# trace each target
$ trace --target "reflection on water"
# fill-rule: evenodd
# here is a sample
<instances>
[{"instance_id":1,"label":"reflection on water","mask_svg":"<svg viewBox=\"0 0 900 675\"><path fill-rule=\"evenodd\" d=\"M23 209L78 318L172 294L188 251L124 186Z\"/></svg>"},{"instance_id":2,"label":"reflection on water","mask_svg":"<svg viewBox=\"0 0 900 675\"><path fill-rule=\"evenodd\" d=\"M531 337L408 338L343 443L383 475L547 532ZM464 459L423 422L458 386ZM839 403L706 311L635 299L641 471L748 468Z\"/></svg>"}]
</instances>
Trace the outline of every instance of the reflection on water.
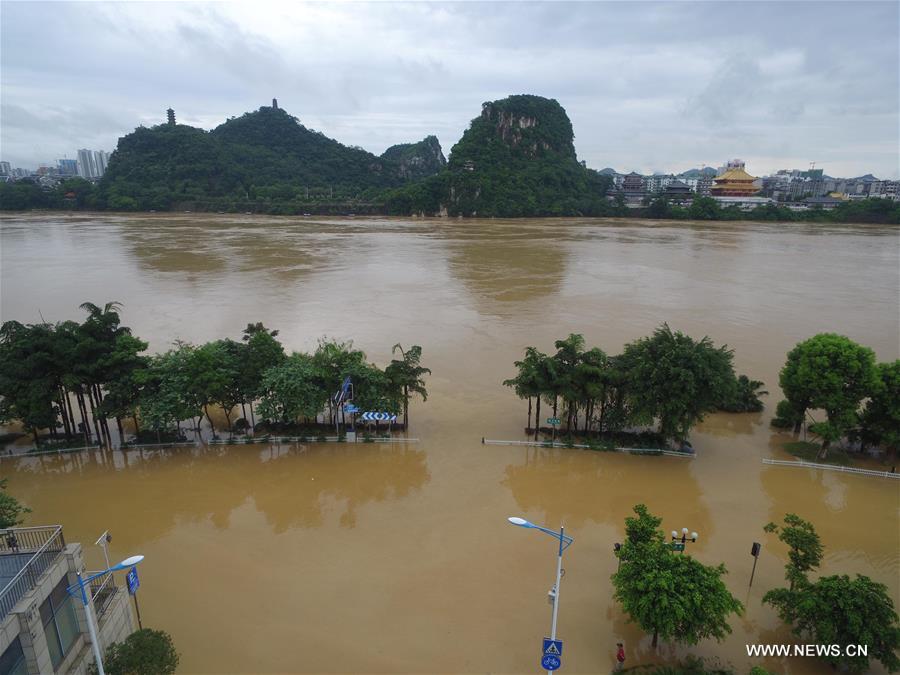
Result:
<instances>
[{"instance_id":1,"label":"reflection on water","mask_svg":"<svg viewBox=\"0 0 900 675\"><path fill-rule=\"evenodd\" d=\"M122 321L159 351L178 338L195 342L238 336L249 321L277 329L286 349L309 351L322 335L352 340L381 366L389 362L393 343L423 345L429 397L411 407L412 434L422 441L407 447L378 445L238 446L159 452L98 452L0 461L13 493L32 507L29 523L62 523L68 540L84 542L89 565L103 560L91 542L109 528L115 555L143 554L141 611L147 623L171 631L181 652L183 672L532 672L549 617L545 594L555 570L552 540L506 524L515 513L551 527L565 526L576 542L566 553L560 633L566 642L568 672L603 672L612 666L615 641L624 640L631 665L695 654L731 662L740 673L749 670L744 643L795 641L761 599L766 590L782 585L786 550L761 528L792 511L814 522L826 546L822 573L863 573L887 585L900 606L900 484L877 479L763 465L762 457L790 458L780 444L791 437L769 429L786 351L815 332L838 331L873 348L881 361L899 358L900 233L896 227L763 223L693 223L576 219L470 221L372 218L322 219L180 214L134 216L0 215L0 320L83 319L80 302L123 301ZM481 445L481 438L521 438L527 406L501 385L527 344L551 352L553 341L576 331L611 355L664 321L698 338L704 335L735 350L735 367L770 390L763 414L711 414L692 434L697 459L639 457L590 451ZM748 606L727 641L652 653L649 641L612 602L613 543L622 537L625 518L639 501L662 518L665 531L688 526L701 534L688 553L709 564L726 563L728 587ZM772 659L761 664L773 672L817 673L815 659ZM753 587L748 589L752 541L764 543Z\"/></svg>"}]
</instances>

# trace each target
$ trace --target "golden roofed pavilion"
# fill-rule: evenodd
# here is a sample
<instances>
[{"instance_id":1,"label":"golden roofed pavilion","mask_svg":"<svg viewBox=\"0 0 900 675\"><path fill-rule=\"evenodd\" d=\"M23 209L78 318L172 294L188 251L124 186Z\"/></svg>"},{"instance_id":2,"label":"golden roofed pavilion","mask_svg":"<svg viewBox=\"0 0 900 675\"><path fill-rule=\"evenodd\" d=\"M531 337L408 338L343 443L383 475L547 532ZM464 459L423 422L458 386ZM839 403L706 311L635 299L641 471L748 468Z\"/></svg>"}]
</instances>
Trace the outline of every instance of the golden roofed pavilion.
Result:
<instances>
[{"instance_id":1,"label":"golden roofed pavilion","mask_svg":"<svg viewBox=\"0 0 900 675\"><path fill-rule=\"evenodd\" d=\"M746 172L742 166L730 168L724 173L714 179L715 184L711 188L711 196L750 196L758 192L758 188L753 184L757 179Z\"/></svg>"}]
</instances>

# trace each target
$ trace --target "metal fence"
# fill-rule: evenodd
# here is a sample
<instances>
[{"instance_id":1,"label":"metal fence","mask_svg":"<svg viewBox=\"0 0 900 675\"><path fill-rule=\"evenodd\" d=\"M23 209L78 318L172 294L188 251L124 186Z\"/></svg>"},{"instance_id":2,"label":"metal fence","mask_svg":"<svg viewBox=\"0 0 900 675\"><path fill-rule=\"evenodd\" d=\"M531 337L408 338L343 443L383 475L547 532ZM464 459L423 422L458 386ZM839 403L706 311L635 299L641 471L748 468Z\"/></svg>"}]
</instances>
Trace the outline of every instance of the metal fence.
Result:
<instances>
[{"instance_id":1,"label":"metal fence","mask_svg":"<svg viewBox=\"0 0 900 675\"><path fill-rule=\"evenodd\" d=\"M112 574L107 574L90 582L91 595L98 621L103 617L114 597L117 589L115 583L114 578ZM83 573L88 577L98 572L88 572Z\"/></svg>"},{"instance_id":2,"label":"metal fence","mask_svg":"<svg viewBox=\"0 0 900 675\"><path fill-rule=\"evenodd\" d=\"M900 474L896 473L836 465L807 462L803 460L789 461L764 458L761 460L765 464L783 466L788 466L835 471L897 480L900 479Z\"/></svg>"},{"instance_id":3,"label":"metal fence","mask_svg":"<svg viewBox=\"0 0 900 675\"><path fill-rule=\"evenodd\" d=\"M48 526L31 528L17 528L5 530L0 535L0 556L14 557L21 568L0 591L0 620L8 614L27 591L36 586L38 578L50 567L66 546L61 526Z\"/></svg>"}]
</instances>

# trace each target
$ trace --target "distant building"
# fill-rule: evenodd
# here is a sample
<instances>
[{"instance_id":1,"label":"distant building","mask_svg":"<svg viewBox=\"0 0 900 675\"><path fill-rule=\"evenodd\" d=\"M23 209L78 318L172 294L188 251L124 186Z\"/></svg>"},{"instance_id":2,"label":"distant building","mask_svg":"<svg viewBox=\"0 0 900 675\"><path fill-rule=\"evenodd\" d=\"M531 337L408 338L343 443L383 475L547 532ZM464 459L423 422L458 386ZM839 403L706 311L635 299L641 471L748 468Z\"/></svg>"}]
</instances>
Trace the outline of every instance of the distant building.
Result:
<instances>
[{"instance_id":1,"label":"distant building","mask_svg":"<svg viewBox=\"0 0 900 675\"><path fill-rule=\"evenodd\" d=\"M172 126L176 125L175 115L175 111L170 107L167 111L167 121L168 125Z\"/></svg>"},{"instance_id":2,"label":"distant building","mask_svg":"<svg viewBox=\"0 0 900 675\"><path fill-rule=\"evenodd\" d=\"M277 100L278 99L274 98L272 100L272 108L277 110L278 109L278 105Z\"/></svg>"},{"instance_id":3,"label":"distant building","mask_svg":"<svg viewBox=\"0 0 900 675\"><path fill-rule=\"evenodd\" d=\"M58 159L58 166L59 174L63 176L74 176L78 174L77 160L73 159Z\"/></svg>"},{"instance_id":4,"label":"distant building","mask_svg":"<svg viewBox=\"0 0 900 675\"><path fill-rule=\"evenodd\" d=\"M721 174L714 179L715 184L711 187L711 196L716 197L748 197L757 193L759 189L755 183L758 179L746 172L743 161L739 160L732 160L728 162L726 171Z\"/></svg>"},{"instance_id":5,"label":"distant building","mask_svg":"<svg viewBox=\"0 0 900 675\"><path fill-rule=\"evenodd\" d=\"M645 182L643 177L635 172L632 172L624 176L622 183L622 193L627 203L636 204L640 204L646 194Z\"/></svg>"},{"instance_id":6,"label":"distant building","mask_svg":"<svg viewBox=\"0 0 900 675\"><path fill-rule=\"evenodd\" d=\"M0 161L0 176L8 176L12 175L12 171L10 163L6 161Z\"/></svg>"},{"instance_id":7,"label":"distant building","mask_svg":"<svg viewBox=\"0 0 900 675\"><path fill-rule=\"evenodd\" d=\"M105 151L96 151L85 149L79 149L77 155L78 175L87 179L94 179L102 177L106 170L108 155Z\"/></svg>"},{"instance_id":8,"label":"distant building","mask_svg":"<svg viewBox=\"0 0 900 675\"><path fill-rule=\"evenodd\" d=\"M679 203L692 201L694 194L689 185L682 181L677 179L670 182L666 186L663 194L669 202Z\"/></svg>"}]
</instances>

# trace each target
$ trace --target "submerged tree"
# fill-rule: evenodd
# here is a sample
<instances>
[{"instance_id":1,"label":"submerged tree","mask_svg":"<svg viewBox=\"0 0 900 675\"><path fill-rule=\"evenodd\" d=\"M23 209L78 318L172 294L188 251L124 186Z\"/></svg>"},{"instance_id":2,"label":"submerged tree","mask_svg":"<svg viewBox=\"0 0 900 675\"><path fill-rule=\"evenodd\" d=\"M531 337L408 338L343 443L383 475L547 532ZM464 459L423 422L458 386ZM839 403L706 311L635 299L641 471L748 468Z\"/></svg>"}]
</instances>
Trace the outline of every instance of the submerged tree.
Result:
<instances>
[{"instance_id":1,"label":"submerged tree","mask_svg":"<svg viewBox=\"0 0 900 675\"><path fill-rule=\"evenodd\" d=\"M659 419L659 433L666 439L684 440L693 425L702 420L706 413L714 411L718 403L725 397L734 378L732 366L732 352L725 346L716 348L707 336L698 341L680 332L671 330L666 323L651 335L626 345L620 364L627 371L629 396L637 412Z\"/></svg>"},{"instance_id":2,"label":"submerged tree","mask_svg":"<svg viewBox=\"0 0 900 675\"><path fill-rule=\"evenodd\" d=\"M780 374L780 385L795 415L795 420L804 418L807 410L821 409L826 412L826 421L817 423L809 428L823 439L820 457L826 457L829 444L840 439L858 420L858 411L861 401L876 387L875 359L872 350L862 346L843 336L824 332L798 344L788 355L786 363ZM800 430L799 423L795 423L795 432Z\"/></svg>"},{"instance_id":3,"label":"submerged tree","mask_svg":"<svg viewBox=\"0 0 900 675\"><path fill-rule=\"evenodd\" d=\"M626 539L616 554L622 564L612 578L615 591L614 596L631 620L653 636L652 645L656 647L659 639L685 644L693 644L711 637L721 642L731 631L728 621L729 615L742 613L743 605L730 594L722 579L726 571L724 565L713 567L704 565L689 555L676 554L659 529L661 519L651 514L644 504L634 506L635 517L626 518Z\"/></svg>"},{"instance_id":4,"label":"submerged tree","mask_svg":"<svg viewBox=\"0 0 900 675\"><path fill-rule=\"evenodd\" d=\"M408 429L408 407L410 394L419 394L422 398L423 402L427 400L427 393L423 376L431 374L431 370L420 365L422 349L419 345L412 345L406 352L399 343L392 348L392 353L399 351L402 357L401 361L394 358L384 371L391 385L402 391L404 423L404 428Z\"/></svg>"},{"instance_id":5,"label":"submerged tree","mask_svg":"<svg viewBox=\"0 0 900 675\"><path fill-rule=\"evenodd\" d=\"M852 672L868 671L871 659L879 660L890 673L900 669L900 660L895 653L900 646L900 625L887 587L860 574L853 579L846 575L822 577L812 583L807 574L819 567L822 557L822 546L813 525L793 514L785 516L785 526L780 529L778 537L790 547L786 574L790 588L775 588L764 595L763 602L773 606L782 620L791 625L795 634L817 644L838 646L839 650L818 654L833 667ZM864 645L868 648L866 655L846 648ZM778 527L770 522L765 529L770 532L777 531Z\"/></svg>"}]
</instances>

